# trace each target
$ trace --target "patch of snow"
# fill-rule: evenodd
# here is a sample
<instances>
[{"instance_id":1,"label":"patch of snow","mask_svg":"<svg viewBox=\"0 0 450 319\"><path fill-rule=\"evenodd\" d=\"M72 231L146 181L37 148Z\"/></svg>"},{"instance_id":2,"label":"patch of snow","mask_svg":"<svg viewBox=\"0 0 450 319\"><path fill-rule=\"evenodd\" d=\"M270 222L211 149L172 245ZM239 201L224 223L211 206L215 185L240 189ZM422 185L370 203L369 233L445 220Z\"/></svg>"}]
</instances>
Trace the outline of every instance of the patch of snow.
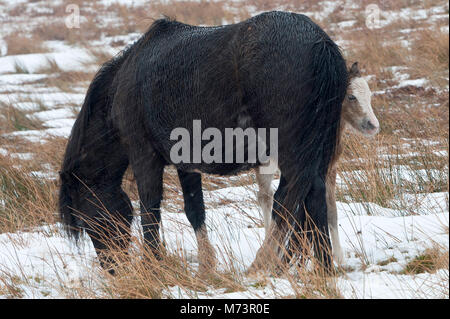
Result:
<instances>
[{"instance_id":1,"label":"patch of snow","mask_svg":"<svg viewBox=\"0 0 450 319\"><path fill-rule=\"evenodd\" d=\"M73 111L71 109L67 108L58 108L60 109L55 109L47 111L37 112L33 113L31 117L36 118L41 121L45 121L59 119L63 119L67 118L74 117Z\"/></svg>"},{"instance_id":2,"label":"patch of snow","mask_svg":"<svg viewBox=\"0 0 450 319\"><path fill-rule=\"evenodd\" d=\"M410 86L423 87L427 84L428 84L428 80L424 78L418 78L420 79L407 80L403 80L396 86L392 88L401 88L406 86Z\"/></svg>"},{"instance_id":3,"label":"patch of snow","mask_svg":"<svg viewBox=\"0 0 450 319\"><path fill-rule=\"evenodd\" d=\"M26 83L31 82L42 80L48 77L47 76L46 74L0 74L0 85L22 85Z\"/></svg>"},{"instance_id":4,"label":"patch of snow","mask_svg":"<svg viewBox=\"0 0 450 319\"><path fill-rule=\"evenodd\" d=\"M385 210L381 215L369 216L363 206L376 206L370 203L356 204L338 203L339 224L342 244L346 254L346 264L352 270L338 277L338 287L345 298L440 298L445 289L440 289L448 275L448 270L439 270L435 273L426 273L418 275L408 275L400 274L408 261L421 253L435 243L448 249L448 235L445 229L450 221L445 207L429 206L425 203L446 198L448 207L448 192L437 194L424 194L418 205L428 210L425 215L409 216L400 216L392 210L374 207L368 210ZM61 228L59 224L41 227L29 232L0 234L0 272L25 279L20 286L23 292L23 297L32 298L51 297L55 298L66 297L57 288L61 285L68 287L82 283L88 286L92 291L101 290L99 279L101 274L92 244L84 235L81 241L81 248L77 249L66 237L61 235ZM206 224L208 228L211 241L216 250L220 269L226 271L231 263L238 271L244 271L249 266L264 238L264 229L256 226L261 223L261 216L258 207L237 207L231 204L222 207L208 210ZM272 298L295 295L291 282L281 278L268 278L268 283L263 287L254 286L251 281L246 280L247 289L243 291L227 293L222 289L211 289L205 292L187 292L179 287L168 288L163 293L166 297L179 298L195 295L199 298ZM197 247L194 232L187 219L185 214L167 213L163 207L162 214L163 237L168 250L175 252L182 252L191 263L197 263ZM140 238L141 234L138 216L133 224L133 238ZM222 194L232 194L237 197L238 187L227 190L220 190ZM393 262L383 266L377 264L390 258L396 258ZM247 197L247 187L242 187L240 196ZM47 178L44 173L35 175ZM40 278L35 280L29 278Z\"/></svg>"},{"instance_id":5,"label":"patch of snow","mask_svg":"<svg viewBox=\"0 0 450 319\"><path fill-rule=\"evenodd\" d=\"M353 26L358 21L354 20L347 20L349 21L344 21L337 23L338 27L341 28L348 28Z\"/></svg>"},{"instance_id":6,"label":"patch of snow","mask_svg":"<svg viewBox=\"0 0 450 319\"><path fill-rule=\"evenodd\" d=\"M37 73L41 70L49 67L49 61L54 61L59 68L64 71L86 71L86 64L92 63L94 62L93 58L87 50L73 48L65 52L41 53L15 55L0 57L0 73L16 73L16 66L17 66L29 73Z\"/></svg>"}]
</instances>

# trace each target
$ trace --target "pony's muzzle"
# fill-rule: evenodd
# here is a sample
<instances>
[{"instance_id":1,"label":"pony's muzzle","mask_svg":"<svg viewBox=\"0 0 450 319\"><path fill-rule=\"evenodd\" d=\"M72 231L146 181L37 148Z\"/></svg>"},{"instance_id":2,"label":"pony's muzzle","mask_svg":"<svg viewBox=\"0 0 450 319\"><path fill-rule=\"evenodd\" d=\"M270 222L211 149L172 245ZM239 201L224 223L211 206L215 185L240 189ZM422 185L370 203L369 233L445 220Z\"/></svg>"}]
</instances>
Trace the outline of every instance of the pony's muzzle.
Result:
<instances>
[{"instance_id":1,"label":"pony's muzzle","mask_svg":"<svg viewBox=\"0 0 450 319\"><path fill-rule=\"evenodd\" d=\"M373 136L379 132L379 124L377 119L376 121L369 119L365 119L362 124L361 126L366 136Z\"/></svg>"}]
</instances>

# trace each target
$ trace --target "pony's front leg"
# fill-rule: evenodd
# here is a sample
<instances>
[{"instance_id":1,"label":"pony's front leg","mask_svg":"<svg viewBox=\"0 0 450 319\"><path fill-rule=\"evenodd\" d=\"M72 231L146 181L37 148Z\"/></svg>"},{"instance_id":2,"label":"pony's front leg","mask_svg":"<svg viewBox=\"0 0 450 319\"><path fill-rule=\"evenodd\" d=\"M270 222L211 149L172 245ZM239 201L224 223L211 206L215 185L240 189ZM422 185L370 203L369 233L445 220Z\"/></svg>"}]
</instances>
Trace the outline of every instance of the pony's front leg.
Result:
<instances>
[{"instance_id":1,"label":"pony's front leg","mask_svg":"<svg viewBox=\"0 0 450 319\"><path fill-rule=\"evenodd\" d=\"M338 227L337 212L335 192L336 182L336 175L337 173L335 168L332 168L327 176L326 185L326 196L328 215L328 222L333 251L333 256L335 261L339 264L343 263L344 257L343 251L339 239Z\"/></svg>"},{"instance_id":2,"label":"pony's front leg","mask_svg":"<svg viewBox=\"0 0 450 319\"><path fill-rule=\"evenodd\" d=\"M281 175L279 185L274 197L272 211L272 218L266 234L265 240L256 255L255 259L247 271L247 275L254 276L259 272L263 270L273 270L278 268L283 262L282 258L285 253L285 249L283 243L288 230L286 218L285 220L282 210L284 210L283 203L287 190L287 182L283 175Z\"/></svg>"},{"instance_id":3,"label":"pony's front leg","mask_svg":"<svg viewBox=\"0 0 450 319\"><path fill-rule=\"evenodd\" d=\"M131 160L131 164L137 185L140 201L141 215L141 222L143 230L144 240L145 244L150 248L150 252L158 259L162 258L161 244L159 231L161 218L160 207L163 191L163 179L164 163L161 159L158 153L152 150L151 146L140 147L141 152L132 153Z\"/></svg>"},{"instance_id":4,"label":"pony's front leg","mask_svg":"<svg viewBox=\"0 0 450 319\"><path fill-rule=\"evenodd\" d=\"M185 172L178 170L179 179L182 187L184 200L184 206L187 217L195 232L198 246L199 272L201 274L207 274L215 270L216 264L216 258L215 251L209 240L207 230L205 223L205 209L202 191L201 174Z\"/></svg>"}]
</instances>

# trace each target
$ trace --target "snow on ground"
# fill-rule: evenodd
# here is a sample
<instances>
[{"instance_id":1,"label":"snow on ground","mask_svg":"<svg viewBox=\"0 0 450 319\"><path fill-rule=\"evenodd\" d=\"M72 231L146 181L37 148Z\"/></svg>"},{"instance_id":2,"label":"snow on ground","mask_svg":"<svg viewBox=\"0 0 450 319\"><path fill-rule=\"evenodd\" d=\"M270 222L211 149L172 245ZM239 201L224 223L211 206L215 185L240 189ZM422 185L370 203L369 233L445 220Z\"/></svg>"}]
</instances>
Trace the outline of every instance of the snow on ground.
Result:
<instances>
[{"instance_id":1,"label":"snow on ground","mask_svg":"<svg viewBox=\"0 0 450 319\"><path fill-rule=\"evenodd\" d=\"M87 51L82 49L73 48L64 52L44 53L26 54L0 57L0 73L12 73L16 71L16 65L30 73L35 73L44 68L49 66L49 61L54 62L61 69L65 71L76 70L85 70L86 64L92 61L92 56Z\"/></svg>"},{"instance_id":2,"label":"snow on ground","mask_svg":"<svg viewBox=\"0 0 450 319\"><path fill-rule=\"evenodd\" d=\"M401 274L407 262L435 245L448 249L448 193L423 194L419 211L424 213L419 215L402 216L401 212L394 213L387 208L383 215L383 208L370 203L338 203L340 237L346 256L345 265L350 271L338 277L338 286L343 296L349 298L445 298L443 287L448 287L448 269L440 269L435 272L413 275ZM101 291L101 281L93 276L101 276L92 244L85 237L78 248L67 238L61 234L60 224L41 227L24 233L9 233L0 235L0 272L14 278L21 278L19 286L25 298L51 297L55 298L66 297L67 287L81 283L89 285L91 290ZM239 206L231 205L207 210L207 224L211 241L216 250L219 263L219 270L227 270L231 261L236 269L243 272L251 263L264 238L264 229L255 226L261 222L260 209L249 204L248 197L255 199L254 193L246 187L233 187L229 193L241 193ZM192 264L197 264L196 243L194 233L183 213L169 213L162 210L163 237L169 250L183 253ZM294 291L288 280L283 278L270 278L271 284L258 288L248 279L249 289L243 292L226 293L220 289L212 289L206 292L197 292L198 298L233 298L278 297L292 295ZM163 293L173 298L186 297L186 292L178 287L172 287ZM138 217L133 226L134 235L138 238L140 230ZM372 217L366 213L377 209L378 214ZM226 188L219 191L223 194L227 192ZM93 268L99 271L85 271Z\"/></svg>"},{"instance_id":3,"label":"snow on ground","mask_svg":"<svg viewBox=\"0 0 450 319\"><path fill-rule=\"evenodd\" d=\"M435 245L439 245L448 250L448 193L402 194L392 202L392 207L403 207L398 202L411 202L415 213L382 207L373 203L338 203L340 238L345 251L347 272L338 277L338 286L343 296L349 298L430 298L448 297L448 269L415 275L402 274L402 270L409 261ZM55 75L42 72L52 66L64 71L90 71L90 67L95 67L93 57L85 48L71 46L60 41L46 41L45 46L49 52L17 55L7 55L7 48L0 36L0 102L11 103L14 108L27 112L27 117L39 119L45 128L38 130L17 131L8 134L22 137L33 142L41 142L53 136L68 137L74 121L74 105L81 106L87 85L75 83L70 93L40 83ZM24 298L69 297L67 287L85 287L90 290L102 292L100 271L92 245L89 240L82 240L79 248L62 235L60 224L55 224L29 230L28 232L0 234L0 277L15 280ZM230 187L212 191L205 191L205 204L214 207L207 210L207 223L211 240L216 249L220 268L225 269L229 256L233 256L234 266L242 272L249 266L264 238L264 231L259 209L254 205L256 184L245 187ZM182 250L192 264L197 264L195 236L184 214L169 213L163 210L163 237L169 249L176 251ZM270 278L266 287L257 287L248 279L248 291L227 293L222 288L196 293L199 298L244 298L289 296L294 293L290 282L283 278ZM433 20L444 18L448 6L419 10L381 11L381 27L400 19ZM423 87L429 84L425 78L411 79L403 66L394 67L390 70L397 85L389 89L411 86ZM351 1L322 1L317 12L304 13L322 21L341 4L346 8L356 8L360 5ZM114 41L133 42L140 35L135 32L91 41L91 45L115 53L117 49L110 46ZM399 166L394 169L398 174L400 183L442 173L438 171L413 171L406 166ZM0 155L25 160L33 160L32 153L10 153L7 148L0 147ZM179 287L172 287L163 293L168 297L185 297L189 295ZM101 0L103 4L119 3L129 6L138 6L147 1ZM352 28L357 21L348 16L348 20L336 24L337 30ZM52 179L56 178L56 173L50 169L44 172L30 172L35 176ZM2 36L13 26L21 26L15 21L8 21ZM352 45L351 41L338 39L338 43L344 48ZM235 203L219 207L220 198L224 198ZM398 32L406 35L418 29L403 29ZM140 234L137 217L133 234ZM8 1L0 1L0 8L5 8ZM344 188L343 180L338 178L338 184ZM398 40L408 46L410 40ZM0 20L6 18L0 9ZM448 33L448 25L442 27ZM16 1L14 5L27 1ZM380 158L391 155L381 154ZM363 171L359 176L364 177Z\"/></svg>"}]
</instances>

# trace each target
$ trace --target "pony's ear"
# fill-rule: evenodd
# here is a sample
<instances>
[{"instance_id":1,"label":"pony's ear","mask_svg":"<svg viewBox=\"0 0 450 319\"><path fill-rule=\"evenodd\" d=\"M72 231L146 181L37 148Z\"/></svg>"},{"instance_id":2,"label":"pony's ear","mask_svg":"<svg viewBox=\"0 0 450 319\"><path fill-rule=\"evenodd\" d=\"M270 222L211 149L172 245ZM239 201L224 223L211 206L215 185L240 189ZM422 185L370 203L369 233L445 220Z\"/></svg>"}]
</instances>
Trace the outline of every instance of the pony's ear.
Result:
<instances>
[{"instance_id":1,"label":"pony's ear","mask_svg":"<svg viewBox=\"0 0 450 319\"><path fill-rule=\"evenodd\" d=\"M358 63L359 62L354 62L349 71L350 78L351 77L359 77L361 75L359 70Z\"/></svg>"}]
</instances>

